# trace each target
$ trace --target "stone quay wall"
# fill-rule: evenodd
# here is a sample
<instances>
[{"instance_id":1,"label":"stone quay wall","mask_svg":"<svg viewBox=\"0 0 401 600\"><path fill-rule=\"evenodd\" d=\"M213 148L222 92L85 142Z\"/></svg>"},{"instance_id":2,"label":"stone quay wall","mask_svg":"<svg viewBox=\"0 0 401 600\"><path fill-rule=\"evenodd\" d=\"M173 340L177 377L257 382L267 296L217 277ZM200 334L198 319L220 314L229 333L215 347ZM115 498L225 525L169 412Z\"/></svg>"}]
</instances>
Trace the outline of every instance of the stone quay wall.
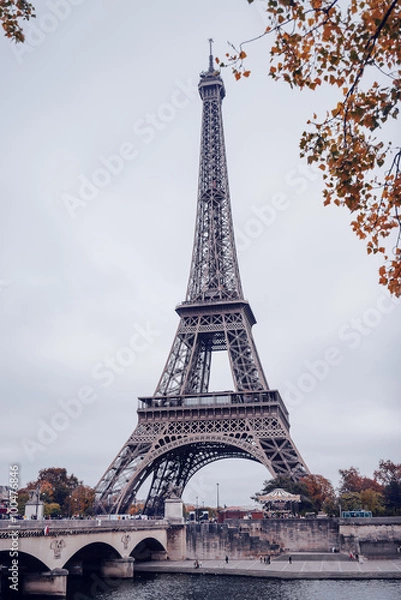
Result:
<instances>
[{"instance_id":1,"label":"stone quay wall","mask_svg":"<svg viewBox=\"0 0 401 600\"><path fill-rule=\"evenodd\" d=\"M269 519L249 521L232 519L222 524L214 523L192 523L187 525L187 558L194 559L223 559L226 555L233 559L252 558L270 554L272 556L285 552L330 552L331 548L339 546L338 526L333 519Z\"/></svg>"},{"instance_id":2,"label":"stone quay wall","mask_svg":"<svg viewBox=\"0 0 401 600\"><path fill-rule=\"evenodd\" d=\"M367 557L384 558L396 557L401 558L401 517L396 517L392 518L382 518L360 519L348 520L342 519L339 524L340 536L340 543L343 550L347 552L357 552Z\"/></svg>"},{"instance_id":3,"label":"stone quay wall","mask_svg":"<svg viewBox=\"0 0 401 600\"><path fill-rule=\"evenodd\" d=\"M233 559L253 558L267 555L276 556L284 552L329 553L333 548L342 553L357 552L367 557L397 557L401 558L401 517L393 518L374 518L349 520L332 518L243 520L231 519L221 524L215 523L189 523L186 527L186 555L188 559L223 559L226 555Z\"/></svg>"}]
</instances>

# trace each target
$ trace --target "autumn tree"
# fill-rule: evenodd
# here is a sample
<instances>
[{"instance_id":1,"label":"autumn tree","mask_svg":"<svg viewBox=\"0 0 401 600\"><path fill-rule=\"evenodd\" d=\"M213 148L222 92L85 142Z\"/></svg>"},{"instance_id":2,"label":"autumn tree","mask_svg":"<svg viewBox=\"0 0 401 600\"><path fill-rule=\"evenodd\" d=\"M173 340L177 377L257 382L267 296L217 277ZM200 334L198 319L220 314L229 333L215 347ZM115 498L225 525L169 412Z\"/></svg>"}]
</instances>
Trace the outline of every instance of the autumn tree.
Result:
<instances>
[{"instance_id":1,"label":"autumn tree","mask_svg":"<svg viewBox=\"0 0 401 600\"><path fill-rule=\"evenodd\" d=\"M339 489L339 501L343 510L354 510L363 509L371 511L374 516L382 515L391 513L386 505L386 486L384 485L387 475L385 466L377 471L375 471L373 479L361 475L359 469L352 467L348 469L339 470L341 478ZM380 461L379 465L386 465L385 461ZM378 477L378 473L382 473L382 477Z\"/></svg>"},{"instance_id":2,"label":"autumn tree","mask_svg":"<svg viewBox=\"0 0 401 600\"><path fill-rule=\"evenodd\" d=\"M389 460L380 460L378 469L374 471L374 476L376 480L385 486L389 484L394 481L401 483L401 464L396 464Z\"/></svg>"},{"instance_id":3,"label":"autumn tree","mask_svg":"<svg viewBox=\"0 0 401 600\"><path fill-rule=\"evenodd\" d=\"M321 475L310 474L300 479L300 484L304 486L307 495L312 501L316 511L324 511L329 514L333 514L336 503L335 492L333 486L330 481Z\"/></svg>"},{"instance_id":4,"label":"autumn tree","mask_svg":"<svg viewBox=\"0 0 401 600\"><path fill-rule=\"evenodd\" d=\"M0 22L5 32L5 36L16 42L23 42L25 38L22 27L21 21L28 20L31 18L35 17L33 4L25 0L0 0Z\"/></svg>"},{"instance_id":5,"label":"autumn tree","mask_svg":"<svg viewBox=\"0 0 401 600\"><path fill-rule=\"evenodd\" d=\"M339 488L339 493L341 494L357 492L362 492L360 491L371 489L379 493L383 493L383 486L376 479L372 479L361 475L359 469L353 466L348 469L340 469L339 471L341 478Z\"/></svg>"},{"instance_id":6,"label":"autumn tree","mask_svg":"<svg viewBox=\"0 0 401 600\"><path fill-rule=\"evenodd\" d=\"M312 91L324 85L334 87L333 105L323 115L313 114L300 141L301 154L310 164L314 163L322 170L324 182L324 203L347 207L351 212L353 230L359 238L366 240L368 254L377 254L382 257L378 280L397 296L401 296L401 148L392 141L394 119L398 118L401 93L401 45L399 40L401 25L401 2L397 0L286 0L265 0L267 26L258 38L269 36L271 40L269 74L273 80L282 80L292 87ZM244 47L253 39L234 47L234 54L228 52L226 64L232 64L236 79L251 74L245 65L246 54Z\"/></svg>"},{"instance_id":7,"label":"autumn tree","mask_svg":"<svg viewBox=\"0 0 401 600\"><path fill-rule=\"evenodd\" d=\"M47 504L56 504L60 506L62 514L66 516L71 513L68 499L72 493L80 484L80 483L75 475L68 475L66 468L57 468L53 467L40 470L36 480L27 484L26 489L27 491L39 489L40 493L40 499Z\"/></svg>"},{"instance_id":8,"label":"autumn tree","mask_svg":"<svg viewBox=\"0 0 401 600\"><path fill-rule=\"evenodd\" d=\"M145 504L144 501L135 501L130 507L128 513L129 514L133 516L139 515L143 513L144 508Z\"/></svg>"},{"instance_id":9,"label":"autumn tree","mask_svg":"<svg viewBox=\"0 0 401 600\"><path fill-rule=\"evenodd\" d=\"M71 495L66 499L65 506L71 516L88 516L93 514L95 498L95 490L91 487L80 484L71 492Z\"/></svg>"}]
</instances>

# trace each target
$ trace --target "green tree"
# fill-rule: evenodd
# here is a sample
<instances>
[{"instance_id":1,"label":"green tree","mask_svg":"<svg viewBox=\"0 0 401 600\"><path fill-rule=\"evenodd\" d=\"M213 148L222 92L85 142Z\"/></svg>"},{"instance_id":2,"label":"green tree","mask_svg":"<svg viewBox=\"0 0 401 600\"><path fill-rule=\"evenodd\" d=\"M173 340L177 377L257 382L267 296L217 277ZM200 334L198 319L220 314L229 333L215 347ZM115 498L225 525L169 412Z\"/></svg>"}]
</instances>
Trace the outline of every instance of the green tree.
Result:
<instances>
[{"instance_id":1,"label":"green tree","mask_svg":"<svg viewBox=\"0 0 401 600\"><path fill-rule=\"evenodd\" d=\"M368 253L382 255L382 263L379 269L379 282L397 296L401 294L401 148L392 144L394 118L398 118L401 95L401 45L399 41L401 22L401 3L396 0L265 0L268 27L257 38L268 36L271 41L269 74L273 80L282 80L293 87L312 91L322 86L333 88L333 104L320 116L313 112L300 141L301 155L310 163L316 163L322 171L325 184L323 193L325 205L332 203L349 208L352 216L351 226L358 237L366 240ZM233 54L226 55L237 79L250 74L244 63L246 58L245 45L254 42L255 38L239 45Z\"/></svg>"},{"instance_id":2,"label":"green tree","mask_svg":"<svg viewBox=\"0 0 401 600\"><path fill-rule=\"evenodd\" d=\"M393 515L401 515L401 464L396 464L389 460L381 460L379 463L379 468L374 473L375 478L383 484L384 492L384 503L386 514Z\"/></svg>"},{"instance_id":3,"label":"green tree","mask_svg":"<svg viewBox=\"0 0 401 600\"><path fill-rule=\"evenodd\" d=\"M373 516L378 516L384 514L384 498L383 493L378 492L370 488L360 491L360 500L362 509L367 510L372 512Z\"/></svg>"},{"instance_id":4,"label":"green tree","mask_svg":"<svg viewBox=\"0 0 401 600\"><path fill-rule=\"evenodd\" d=\"M267 494L277 488L281 488L292 494L300 495L301 501L298 507L299 512L303 514L306 512L318 512L320 509L313 499L309 494L308 486L303 481L304 478L296 482L284 476L277 476L275 479L264 481L262 491L256 494L251 498L254 500L260 502L259 497Z\"/></svg>"},{"instance_id":5,"label":"green tree","mask_svg":"<svg viewBox=\"0 0 401 600\"><path fill-rule=\"evenodd\" d=\"M384 502L387 514L392 515L401 515L401 483L393 480L385 487L384 494Z\"/></svg>"},{"instance_id":6,"label":"green tree","mask_svg":"<svg viewBox=\"0 0 401 600\"><path fill-rule=\"evenodd\" d=\"M57 517L62 515L61 506L57 503L46 503L44 507L44 515L46 516L53 517Z\"/></svg>"},{"instance_id":7,"label":"green tree","mask_svg":"<svg viewBox=\"0 0 401 600\"><path fill-rule=\"evenodd\" d=\"M263 484L262 491L257 493L256 495L252 497L253 500L257 500L258 495L263 495L267 494L273 490L277 488L281 488L285 490L290 493L297 494L304 492L304 488L299 483L294 481L287 477L279 475L275 478L270 480L266 480Z\"/></svg>"},{"instance_id":8,"label":"green tree","mask_svg":"<svg viewBox=\"0 0 401 600\"><path fill-rule=\"evenodd\" d=\"M25 506L29 499L29 492L27 488L23 488L18 491L18 511L19 515L24 515L25 510Z\"/></svg>"},{"instance_id":9,"label":"green tree","mask_svg":"<svg viewBox=\"0 0 401 600\"><path fill-rule=\"evenodd\" d=\"M342 511L359 510L362 508L361 504L361 500L360 493L355 491L350 492L344 492L340 494L339 500Z\"/></svg>"},{"instance_id":10,"label":"green tree","mask_svg":"<svg viewBox=\"0 0 401 600\"><path fill-rule=\"evenodd\" d=\"M25 38L22 27L21 21L28 20L35 17L33 5L25 0L0 0L0 22L5 32L5 36L16 42L23 42Z\"/></svg>"}]
</instances>

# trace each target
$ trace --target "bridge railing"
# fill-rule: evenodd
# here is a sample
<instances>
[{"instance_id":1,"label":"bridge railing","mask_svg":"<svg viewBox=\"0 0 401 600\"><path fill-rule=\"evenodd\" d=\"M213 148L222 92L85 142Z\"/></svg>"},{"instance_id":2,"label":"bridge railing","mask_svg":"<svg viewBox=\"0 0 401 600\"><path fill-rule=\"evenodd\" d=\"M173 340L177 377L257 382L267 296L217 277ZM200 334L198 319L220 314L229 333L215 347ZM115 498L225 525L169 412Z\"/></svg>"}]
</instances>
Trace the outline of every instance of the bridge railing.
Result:
<instances>
[{"instance_id":1,"label":"bridge railing","mask_svg":"<svg viewBox=\"0 0 401 600\"><path fill-rule=\"evenodd\" d=\"M81 533L85 533L107 531L128 531L164 528L168 527L168 522L162 519L156 520L104 520L98 519L76 520L69 519L51 520L20 520L13 522L7 518L0 520L0 538L5 538L10 537L10 532L17 531L20 537L36 537L40 536L65 534L76 535Z\"/></svg>"},{"instance_id":2,"label":"bridge railing","mask_svg":"<svg viewBox=\"0 0 401 600\"><path fill-rule=\"evenodd\" d=\"M208 393L188 395L166 396L142 397L138 398L139 402L139 409L166 407L174 408L177 407L195 407L199 406L203 407L210 406L248 404L258 404L279 405L284 408L282 400L277 390L265 390L261 391L233 392L232 391L213 393Z\"/></svg>"}]
</instances>

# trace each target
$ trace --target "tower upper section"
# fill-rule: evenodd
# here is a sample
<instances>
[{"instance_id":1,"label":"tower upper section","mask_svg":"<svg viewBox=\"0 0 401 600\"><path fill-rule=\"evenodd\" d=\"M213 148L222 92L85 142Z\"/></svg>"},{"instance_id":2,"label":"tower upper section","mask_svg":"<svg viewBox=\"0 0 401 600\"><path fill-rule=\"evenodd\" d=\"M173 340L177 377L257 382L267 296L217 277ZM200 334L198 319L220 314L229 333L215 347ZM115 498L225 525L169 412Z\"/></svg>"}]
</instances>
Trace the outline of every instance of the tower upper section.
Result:
<instances>
[{"instance_id":1,"label":"tower upper section","mask_svg":"<svg viewBox=\"0 0 401 600\"><path fill-rule=\"evenodd\" d=\"M234 235L229 191L226 156L222 116L222 101L226 94L224 84L219 72L214 67L213 54L209 55L209 70L201 73L198 88L203 104L198 188L197 215L192 259L185 303L213 302L243 299Z\"/></svg>"}]
</instances>

